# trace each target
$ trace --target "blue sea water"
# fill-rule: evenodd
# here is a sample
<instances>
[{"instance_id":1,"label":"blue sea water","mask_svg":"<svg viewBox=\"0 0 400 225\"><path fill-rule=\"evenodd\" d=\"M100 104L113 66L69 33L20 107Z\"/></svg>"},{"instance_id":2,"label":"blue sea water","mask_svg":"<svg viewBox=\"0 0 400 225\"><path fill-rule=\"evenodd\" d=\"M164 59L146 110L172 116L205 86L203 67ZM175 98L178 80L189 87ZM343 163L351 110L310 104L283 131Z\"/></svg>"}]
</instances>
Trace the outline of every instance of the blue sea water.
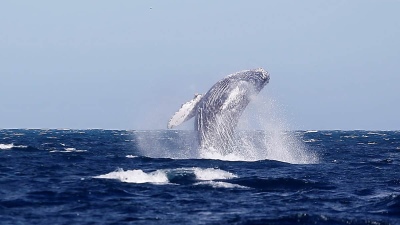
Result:
<instances>
[{"instance_id":1,"label":"blue sea water","mask_svg":"<svg viewBox=\"0 0 400 225\"><path fill-rule=\"evenodd\" d=\"M0 131L0 224L400 224L400 131L295 131L283 133L278 135L259 131L250 131L243 134L246 138L231 155L219 155L215 152L199 151L194 145L194 134L189 131L62 130L39 130L8 129Z\"/></svg>"}]
</instances>

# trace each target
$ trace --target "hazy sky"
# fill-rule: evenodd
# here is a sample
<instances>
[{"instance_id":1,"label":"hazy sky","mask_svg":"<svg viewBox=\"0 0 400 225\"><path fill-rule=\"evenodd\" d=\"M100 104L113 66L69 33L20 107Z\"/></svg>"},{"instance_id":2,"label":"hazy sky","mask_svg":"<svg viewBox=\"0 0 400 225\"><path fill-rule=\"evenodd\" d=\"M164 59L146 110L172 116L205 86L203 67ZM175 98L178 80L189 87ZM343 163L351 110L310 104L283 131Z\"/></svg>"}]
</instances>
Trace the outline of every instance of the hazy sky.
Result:
<instances>
[{"instance_id":1,"label":"hazy sky","mask_svg":"<svg viewBox=\"0 0 400 225\"><path fill-rule=\"evenodd\" d=\"M262 67L271 73L270 84L260 93L266 98L273 98L285 111L287 120L293 121L293 129L400 129L400 0L363 0L267 1L110 1L0 1L0 128L93 128L116 129L165 129L168 120L183 102L191 99L194 93L204 93L216 82L227 75L240 70Z\"/></svg>"}]
</instances>

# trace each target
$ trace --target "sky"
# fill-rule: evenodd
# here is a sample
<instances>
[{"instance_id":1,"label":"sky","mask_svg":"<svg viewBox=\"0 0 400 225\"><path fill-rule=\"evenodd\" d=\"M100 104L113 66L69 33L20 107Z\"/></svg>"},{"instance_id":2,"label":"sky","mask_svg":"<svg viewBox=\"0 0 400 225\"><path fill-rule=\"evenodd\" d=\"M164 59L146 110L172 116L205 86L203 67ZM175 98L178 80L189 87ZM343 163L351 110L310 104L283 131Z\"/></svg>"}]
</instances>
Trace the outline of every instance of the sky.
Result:
<instances>
[{"instance_id":1,"label":"sky","mask_svg":"<svg viewBox=\"0 0 400 225\"><path fill-rule=\"evenodd\" d=\"M84 129L88 128L144 130L165 129L169 119L183 103L193 98L194 94L207 92L212 85L229 74L242 70L261 67L270 72L271 76L270 82L260 94L264 98L271 98L283 109L292 129L316 130L331 129L400 130L400 0L336 0L230 1L226 0L212 1L107 1L103 0L71 1L0 1L0 128L63 128Z\"/></svg>"}]
</instances>

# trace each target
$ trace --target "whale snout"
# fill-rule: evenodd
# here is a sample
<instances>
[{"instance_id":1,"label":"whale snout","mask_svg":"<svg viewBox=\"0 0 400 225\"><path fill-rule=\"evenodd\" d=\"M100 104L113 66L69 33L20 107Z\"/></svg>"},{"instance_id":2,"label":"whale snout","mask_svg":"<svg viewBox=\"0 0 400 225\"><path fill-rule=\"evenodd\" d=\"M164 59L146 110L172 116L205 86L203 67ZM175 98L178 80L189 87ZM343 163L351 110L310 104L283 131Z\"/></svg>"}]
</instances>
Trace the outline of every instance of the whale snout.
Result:
<instances>
[{"instance_id":1,"label":"whale snout","mask_svg":"<svg viewBox=\"0 0 400 225\"><path fill-rule=\"evenodd\" d=\"M269 83L270 75L268 72L269 71L267 71L262 68L257 68L259 69L254 70L256 76L257 76L263 80L264 82L262 83L266 84Z\"/></svg>"}]
</instances>

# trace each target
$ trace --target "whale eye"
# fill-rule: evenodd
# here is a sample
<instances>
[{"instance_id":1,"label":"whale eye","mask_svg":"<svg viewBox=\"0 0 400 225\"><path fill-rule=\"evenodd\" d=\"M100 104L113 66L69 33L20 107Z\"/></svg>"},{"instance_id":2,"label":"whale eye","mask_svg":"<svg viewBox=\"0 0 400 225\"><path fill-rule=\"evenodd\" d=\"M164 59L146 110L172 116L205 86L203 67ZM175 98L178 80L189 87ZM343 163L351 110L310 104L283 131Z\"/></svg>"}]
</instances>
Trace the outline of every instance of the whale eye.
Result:
<instances>
[{"instance_id":1,"label":"whale eye","mask_svg":"<svg viewBox=\"0 0 400 225\"><path fill-rule=\"evenodd\" d=\"M258 80L257 82L257 77L251 77L253 78L249 79L249 83L253 85L253 86L257 86Z\"/></svg>"}]
</instances>

